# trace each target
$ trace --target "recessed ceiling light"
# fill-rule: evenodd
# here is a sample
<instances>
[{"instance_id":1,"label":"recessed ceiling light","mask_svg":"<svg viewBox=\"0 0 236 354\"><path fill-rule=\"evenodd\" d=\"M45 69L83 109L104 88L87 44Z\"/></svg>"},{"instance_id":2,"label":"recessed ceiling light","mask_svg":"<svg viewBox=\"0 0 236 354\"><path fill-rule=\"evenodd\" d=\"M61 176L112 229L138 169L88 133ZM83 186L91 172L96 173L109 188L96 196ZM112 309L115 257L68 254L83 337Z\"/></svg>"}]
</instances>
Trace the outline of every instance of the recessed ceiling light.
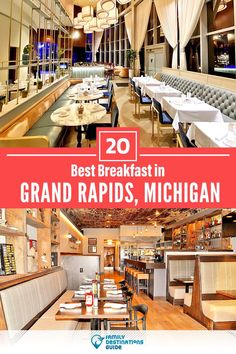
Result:
<instances>
[{"instance_id":1,"label":"recessed ceiling light","mask_svg":"<svg viewBox=\"0 0 236 354\"><path fill-rule=\"evenodd\" d=\"M233 218L233 216L231 215L227 215L226 218Z\"/></svg>"}]
</instances>

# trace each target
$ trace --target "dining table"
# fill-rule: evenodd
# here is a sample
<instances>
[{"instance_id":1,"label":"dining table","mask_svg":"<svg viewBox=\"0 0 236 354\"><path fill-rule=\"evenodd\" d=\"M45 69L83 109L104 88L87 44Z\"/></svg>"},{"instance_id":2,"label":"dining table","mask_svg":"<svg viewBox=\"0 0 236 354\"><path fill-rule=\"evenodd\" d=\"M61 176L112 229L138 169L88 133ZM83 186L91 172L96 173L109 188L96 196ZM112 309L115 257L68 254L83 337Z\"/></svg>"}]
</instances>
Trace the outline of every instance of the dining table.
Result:
<instances>
[{"instance_id":1,"label":"dining table","mask_svg":"<svg viewBox=\"0 0 236 354\"><path fill-rule=\"evenodd\" d=\"M101 98L103 97L103 92L96 89L97 90L92 90L86 91L88 90L78 92L76 93L72 93L68 95L68 98L77 102L86 102L97 101Z\"/></svg>"},{"instance_id":2,"label":"dining table","mask_svg":"<svg viewBox=\"0 0 236 354\"><path fill-rule=\"evenodd\" d=\"M188 278L175 278L174 281L176 281L176 282L185 286L185 292L188 293L189 293L190 287L193 286L194 280L194 278L190 278L192 277Z\"/></svg>"},{"instance_id":3,"label":"dining table","mask_svg":"<svg viewBox=\"0 0 236 354\"><path fill-rule=\"evenodd\" d=\"M162 104L163 104L162 101L164 97L179 97L183 94L180 91L169 86L168 85L150 86L149 87L148 85L143 87L143 93L152 99L154 98Z\"/></svg>"},{"instance_id":4,"label":"dining table","mask_svg":"<svg viewBox=\"0 0 236 354\"><path fill-rule=\"evenodd\" d=\"M133 80L134 81L136 86L141 87L139 88L144 89L146 87L160 86L164 83L152 77L134 77Z\"/></svg>"},{"instance_id":5,"label":"dining table","mask_svg":"<svg viewBox=\"0 0 236 354\"><path fill-rule=\"evenodd\" d=\"M98 300L101 301L117 301L115 302L125 301L125 295L121 290L117 288L117 284L116 286L115 283L113 287L108 287L107 284L101 284L100 286L100 290L98 294ZM86 290L92 290L92 286L86 285L82 285L79 290L74 292L72 299L73 302L84 301L85 301L85 296Z\"/></svg>"},{"instance_id":6,"label":"dining table","mask_svg":"<svg viewBox=\"0 0 236 354\"><path fill-rule=\"evenodd\" d=\"M177 132L179 128L179 123L188 123L190 124L194 122L224 122L222 114L220 110L202 101L195 97L188 98L186 97L163 97L163 110L167 112L173 119L173 127Z\"/></svg>"},{"instance_id":7,"label":"dining table","mask_svg":"<svg viewBox=\"0 0 236 354\"><path fill-rule=\"evenodd\" d=\"M236 122L228 123L230 122L195 122L191 124L191 125L187 133L187 135L190 141L194 140L194 142L197 147L208 148L215 148L220 147L224 148L231 147L236 147Z\"/></svg>"},{"instance_id":8,"label":"dining table","mask_svg":"<svg viewBox=\"0 0 236 354\"><path fill-rule=\"evenodd\" d=\"M60 307L55 316L55 319L59 321L64 320L72 320L76 321L83 320L90 320L91 330L101 330L101 321L107 322L107 320L111 319L120 320L129 319L130 314L127 307L126 303L120 303L120 304L109 302L102 302L100 301L97 308L91 307L86 307L85 302L81 302L77 304L68 302L60 305ZM74 308L66 308L68 306L74 305Z\"/></svg>"},{"instance_id":9,"label":"dining table","mask_svg":"<svg viewBox=\"0 0 236 354\"><path fill-rule=\"evenodd\" d=\"M82 104L76 103L70 105L62 107L54 111L51 115L51 120L55 123L60 126L77 127L77 147L81 147L82 131L82 126L86 131L86 127L90 124L94 123L103 118L106 114L106 109L102 106L97 103L84 103ZM81 111L78 110L81 109Z\"/></svg>"}]
</instances>

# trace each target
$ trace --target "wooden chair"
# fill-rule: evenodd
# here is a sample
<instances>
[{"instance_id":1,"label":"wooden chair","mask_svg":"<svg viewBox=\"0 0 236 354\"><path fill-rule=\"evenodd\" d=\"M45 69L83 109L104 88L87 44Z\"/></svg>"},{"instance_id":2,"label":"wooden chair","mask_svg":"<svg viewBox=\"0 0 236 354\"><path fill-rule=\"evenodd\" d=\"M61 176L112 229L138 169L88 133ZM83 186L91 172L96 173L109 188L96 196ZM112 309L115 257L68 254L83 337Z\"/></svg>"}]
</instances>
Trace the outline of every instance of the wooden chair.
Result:
<instances>
[{"instance_id":1,"label":"wooden chair","mask_svg":"<svg viewBox=\"0 0 236 354\"><path fill-rule=\"evenodd\" d=\"M144 304L139 304L141 305L133 306L132 309L132 313L131 318L133 318L133 319L122 321L108 321L108 330L139 330L140 328L139 327L141 326L141 330L146 330L146 321L148 310L148 306Z\"/></svg>"}]
</instances>

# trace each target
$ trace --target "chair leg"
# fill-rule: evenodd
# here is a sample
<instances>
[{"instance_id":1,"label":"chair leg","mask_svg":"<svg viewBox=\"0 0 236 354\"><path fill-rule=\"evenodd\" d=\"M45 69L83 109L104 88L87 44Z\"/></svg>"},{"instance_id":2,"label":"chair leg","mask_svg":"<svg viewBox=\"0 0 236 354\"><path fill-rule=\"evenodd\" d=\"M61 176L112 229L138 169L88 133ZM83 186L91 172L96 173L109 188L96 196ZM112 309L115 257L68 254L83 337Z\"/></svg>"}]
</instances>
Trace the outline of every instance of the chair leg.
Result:
<instances>
[{"instance_id":1,"label":"chair leg","mask_svg":"<svg viewBox=\"0 0 236 354\"><path fill-rule=\"evenodd\" d=\"M138 115L139 121L141 119L140 108L140 103L138 103Z\"/></svg>"},{"instance_id":2,"label":"chair leg","mask_svg":"<svg viewBox=\"0 0 236 354\"><path fill-rule=\"evenodd\" d=\"M159 121L159 117L157 117L157 140L158 148L160 145L160 128Z\"/></svg>"},{"instance_id":3,"label":"chair leg","mask_svg":"<svg viewBox=\"0 0 236 354\"><path fill-rule=\"evenodd\" d=\"M152 138L154 138L154 113L153 108L151 113L152 121Z\"/></svg>"}]
</instances>

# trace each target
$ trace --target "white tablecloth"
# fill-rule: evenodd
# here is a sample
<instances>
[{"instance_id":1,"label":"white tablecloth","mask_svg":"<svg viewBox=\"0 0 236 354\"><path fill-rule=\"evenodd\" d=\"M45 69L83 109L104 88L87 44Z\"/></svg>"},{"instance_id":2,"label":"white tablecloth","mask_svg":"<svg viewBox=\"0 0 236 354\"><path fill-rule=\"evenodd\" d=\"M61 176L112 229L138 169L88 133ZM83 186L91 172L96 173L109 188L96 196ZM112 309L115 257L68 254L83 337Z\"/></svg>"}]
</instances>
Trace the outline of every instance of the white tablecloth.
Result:
<instances>
[{"instance_id":1,"label":"white tablecloth","mask_svg":"<svg viewBox=\"0 0 236 354\"><path fill-rule=\"evenodd\" d=\"M201 101L196 98L191 98L193 99L183 101L182 97L177 97L171 98L163 97L163 110L167 111L172 118L174 119L173 123L173 127L177 132L179 122L183 123L204 122L224 122L221 112L217 109Z\"/></svg>"},{"instance_id":2,"label":"white tablecloth","mask_svg":"<svg viewBox=\"0 0 236 354\"><path fill-rule=\"evenodd\" d=\"M162 99L165 97L176 97L181 96L182 93L179 91L169 86L161 87L163 86L145 86L143 89L144 93L150 97L152 99L154 98L162 104Z\"/></svg>"},{"instance_id":3,"label":"white tablecloth","mask_svg":"<svg viewBox=\"0 0 236 354\"><path fill-rule=\"evenodd\" d=\"M134 81L136 86L140 87L142 89L146 86L158 86L163 84L162 82L157 80L153 78L147 77L134 77L133 80Z\"/></svg>"},{"instance_id":4,"label":"white tablecloth","mask_svg":"<svg viewBox=\"0 0 236 354\"><path fill-rule=\"evenodd\" d=\"M211 148L216 147L236 147L236 123L229 123L225 122L221 123L215 122L196 122L191 125L187 134L188 138L191 140L195 140L195 144L199 147L207 147Z\"/></svg>"}]
</instances>

